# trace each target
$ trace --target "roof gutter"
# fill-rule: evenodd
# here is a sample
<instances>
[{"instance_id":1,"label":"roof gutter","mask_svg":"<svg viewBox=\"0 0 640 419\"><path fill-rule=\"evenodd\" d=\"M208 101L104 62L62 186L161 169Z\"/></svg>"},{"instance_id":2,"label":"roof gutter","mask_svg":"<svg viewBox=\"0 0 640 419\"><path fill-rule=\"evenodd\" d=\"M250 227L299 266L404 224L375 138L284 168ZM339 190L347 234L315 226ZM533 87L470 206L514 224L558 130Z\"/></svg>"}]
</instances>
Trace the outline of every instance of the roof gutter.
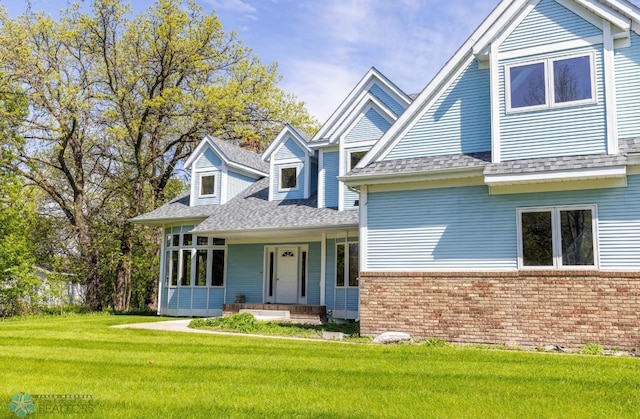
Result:
<instances>
[{"instance_id":1,"label":"roof gutter","mask_svg":"<svg viewBox=\"0 0 640 419\"><path fill-rule=\"evenodd\" d=\"M483 175L484 167L467 167L437 171L408 173L399 172L384 174L358 175L349 175L339 176L338 180L344 183L349 187L361 185L368 185L412 182L423 181L430 181L452 179L469 178Z\"/></svg>"}]
</instances>

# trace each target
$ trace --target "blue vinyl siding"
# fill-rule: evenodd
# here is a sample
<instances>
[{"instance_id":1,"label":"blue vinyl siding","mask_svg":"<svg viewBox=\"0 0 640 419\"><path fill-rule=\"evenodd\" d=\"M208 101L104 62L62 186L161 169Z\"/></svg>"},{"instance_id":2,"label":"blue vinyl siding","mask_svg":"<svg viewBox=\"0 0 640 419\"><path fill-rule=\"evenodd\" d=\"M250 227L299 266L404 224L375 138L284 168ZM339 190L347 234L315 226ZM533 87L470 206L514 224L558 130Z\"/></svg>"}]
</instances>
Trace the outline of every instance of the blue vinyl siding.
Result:
<instances>
[{"instance_id":1,"label":"blue vinyl siding","mask_svg":"<svg viewBox=\"0 0 640 419\"><path fill-rule=\"evenodd\" d=\"M206 309L208 304L208 299L209 287L193 287L192 292L192 309Z\"/></svg>"},{"instance_id":2,"label":"blue vinyl siding","mask_svg":"<svg viewBox=\"0 0 640 419\"><path fill-rule=\"evenodd\" d=\"M491 150L490 78L488 69L479 69L477 61L473 60L469 65L435 103L415 124L384 159L385 160L487 151Z\"/></svg>"},{"instance_id":3,"label":"blue vinyl siding","mask_svg":"<svg viewBox=\"0 0 640 419\"><path fill-rule=\"evenodd\" d=\"M553 0L542 0L534 9L505 40L500 47L501 52L511 50L536 46L551 43L564 42L602 34L601 30Z\"/></svg>"},{"instance_id":4,"label":"blue vinyl siding","mask_svg":"<svg viewBox=\"0 0 640 419\"><path fill-rule=\"evenodd\" d=\"M331 208L337 208L338 206L339 195L338 191L339 185L337 178L339 174L339 151L323 152L323 163L324 169L323 173L324 179L324 202L320 202L320 207Z\"/></svg>"},{"instance_id":5,"label":"blue vinyl siding","mask_svg":"<svg viewBox=\"0 0 640 419\"><path fill-rule=\"evenodd\" d=\"M297 166L298 170L297 175L297 188L293 190L279 192L280 180L280 169L284 167L291 167L296 163L288 163L286 164L274 164L274 175L271 183L273 200L276 201L288 199L304 199L304 191L305 169L303 164L301 163Z\"/></svg>"},{"instance_id":6,"label":"blue vinyl siding","mask_svg":"<svg viewBox=\"0 0 640 419\"><path fill-rule=\"evenodd\" d=\"M369 109L356 124L350 132L348 132L344 139L344 143L351 143L370 140L377 140L386 132L391 125L383 116L374 109Z\"/></svg>"},{"instance_id":7,"label":"blue vinyl siding","mask_svg":"<svg viewBox=\"0 0 640 419\"><path fill-rule=\"evenodd\" d=\"M261 244L230 244L227 248L227 287L226 303L234 303L236 294L244 294L247 303L263 303L263 269L264 249L265 245Z\"/></svg>"},{"instance_id":8,"label":"blue vinyl siding","mask_svg":"<svg viewBox=\"0 0 640 419\"><path fill-rule=\"evenodd\" d=\"M178 309L191 309L192 297L192 287L177 287L178 299Z\"/></svg>"},{"instance_id":9,"label":"blue vinyl siding","mask_svg":"<svg viewBox=\"0 0 640 419\"><path fill-rule=\"evenodd\" d=\"M307 304L318 305L320 304L320 283L321 275L320 277L321 263L321 242L309 243L308 254L308 263L307 294Z\"/></svg>"},{"instance_id":10,"label":"blue vinyl siding","mask_svg":"<svg viewBox=\"0 0 640 419\"><path fill-rule=\"evenodd\" d=\"M617 114L619 138L635 137L640 135L640 36L631 31L631 46L627 48L615 49L615 63Z\"/></svg>"},{"instance_id":11,"label":"blue vinyl siding","mask_svg":"<svg viewBox=\"0 0 640 419\"><path fill-rule=\"evenodd\" d=\"M208 309L222 309L223 307L224 301L225 289L221 287L211 287L209 290L209 296Z\"/></svg>"},{"instance_id":12,"label":"blue vinyl siding","mask_svg":"<svg viewBox=\"0 0 640 419\"><path fill-rule=\"evenodd\" d=\"M620 188L489 196L486 186L426 190L370 193L368 203L368 252L367 261L369 270L422 270L429 271L445 269L517 269L517 241L516 208L582 204L587 205L596 204L598 213L600 264L601 269L640 270L640 214L637 210L640 206L640 176L628 176L628 188Z\"/></svg>"},{"instance_id":13,"label":"blue vinyl siding","mask_svg":"<svg viewBox=\"0 0 640 419\"><path fill-rule=\"evenodd\" d=\"M195 168L199 169L213 167L220 168L222 165L222 161L216 153L210 148L207 146L203 154L196 160L195 164Z\"/></svg>"},{"instance_id":14,"label":"blue vinyl siding","mask_svg":"<svg viewBox=\"0 0 640 419\"><path fill-rule=\"evenodd\" d=\"M220 171L214 171L208 172L196 173L192 180L194 184L195 197L194 200L194 205L209 205L220 204L221 200L222 176ZM212 197L200 197L200 188L201 176L202 174L207 175L215 175L216 191L216 196Z\"/></svg>"},{"instance_id":15,"label":"blue vinyl siding","mask_svg":"<svg viewBox=\"0 0 640 419\"><path fill-rule=\"evenodd\" d=\"M167 291L167 296L168 302L166 306L167 308L171 309L175 309L177 308L178 300L178 289L176 288L168 288Z\"/></svg>"},{"instance_id":16,"label":"blue vinyl siding","mask_svg":"<svg viewBox=\"0 0 640 419\"><path fill-rule=\"evenodd\" d=\"M380 100L388 107L398 116L404 112L405 108L402 104L398 102L394 99L384 90L377 84L373 84L369 91Z\"/></svg>"},{"instance_id":17,"label":"blue vinyl siding","mask_svg":"<svg viewBox=\"0 0 640 419\"><path fill-rule=\"evenodd\" d=\"M297 158L301 160L306 156L305 150L299 146L295 140L289 137L282 146L280 146L274 157L274 160L283 160L288 159Z\"/></svg>"},{"instance_id":18,"label":"blue vinyl siding","mask_svg":"<svg viewBox=\"0 0 640 419\"><path fill-rule=\"evenodd\" d=\"M256 180L247 176L230 171L229 170L227 174L228 190L227 199L230 200L231 199L243 191L248 187L253 184Z\"/></svg>"},{"instance_id":19,"label":"blue vinyl siding","mask_svg":"<svg viewBox=\"0 0 640 419\"><path fill-rule=\"evenodd\" d=\"M500 126L501 157L503 161L532 158L606 153L606 111L604 94L602 44L594 48L590 47L567 51L567 53L575 53L595 51L596 91L597 103L574 106L568 106L524 112L506 113L505 76L505 64L523 61L518 59L501 61L499 70ZM548 54L526 58L533 60L550 56Z\"/></svg>"}]
</instances>

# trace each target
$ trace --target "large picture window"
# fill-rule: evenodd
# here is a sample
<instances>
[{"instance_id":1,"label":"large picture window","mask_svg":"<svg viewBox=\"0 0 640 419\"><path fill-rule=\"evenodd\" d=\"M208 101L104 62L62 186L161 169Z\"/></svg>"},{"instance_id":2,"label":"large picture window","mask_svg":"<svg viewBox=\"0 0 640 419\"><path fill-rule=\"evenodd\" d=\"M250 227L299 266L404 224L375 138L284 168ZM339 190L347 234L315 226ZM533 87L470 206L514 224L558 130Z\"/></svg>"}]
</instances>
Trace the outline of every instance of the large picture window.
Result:
<instances>
[{"instance_id":1,"label":"large picture window","mask_svg":"<svg viewBox=\"0 0 640 419\"><path fill-rule=\"evenodd\" d=\"M507 100L507 106L509 111L529 110L594 102L595 96L594 57L592 53L584 55L550 58L534 62L506 66Z\"/></svg>"},{"instance_id":2,"label":"large picture window","mask_svg":"<svg viewBox=\"0 0 640 419\"><path fill-rule=\"evenodd\" d=\"M553 207L522 209L518 210L519 266L525 268L597 267L596 210L594 205L587 207Z\"/></svg>"},{"instance_id":3,"label":"large picture window","mask_svg":"<svg viewBox=\"0 0 640 419\"><path fill-rule=\"evenodd\" d=\"M346 283L350 287L358 287L359 283L359 260L358 243L339 243L336 247L336 287L344 287Z\"/></svg>"},{"instance_id":4,"label":"large picture window","mask_svg":"<svg viewBox=\"0 0 640 419\"><path fill-rule=\"evenodd\" d=\"M198 287L209 286L224 286L225 266L225 254L226 248L224 239L195 236L187 234L168 234L166 240L167 247L165 269L165 283L172 287L183 287L194 286Z\"/></svg>"}]
</instances>

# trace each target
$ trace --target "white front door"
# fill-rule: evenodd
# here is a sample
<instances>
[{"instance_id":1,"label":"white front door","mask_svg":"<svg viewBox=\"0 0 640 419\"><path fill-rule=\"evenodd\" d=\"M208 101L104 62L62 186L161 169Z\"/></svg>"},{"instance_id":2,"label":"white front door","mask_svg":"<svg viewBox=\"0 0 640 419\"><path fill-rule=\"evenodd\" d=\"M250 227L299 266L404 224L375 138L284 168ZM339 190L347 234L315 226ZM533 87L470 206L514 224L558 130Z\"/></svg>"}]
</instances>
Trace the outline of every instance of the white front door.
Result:
<instances>
[{"instance_id":1,"label":"white front door","mask_svg":"<svg viewBox=\"0 0 640 419\"><path fill-rule=\"evenodd\" d=\"M299 247L279 247L276 251L277 256L276 267L276 303L288 303L293 304L297 303L298 266Z\"/></svg>"}]
</instances>

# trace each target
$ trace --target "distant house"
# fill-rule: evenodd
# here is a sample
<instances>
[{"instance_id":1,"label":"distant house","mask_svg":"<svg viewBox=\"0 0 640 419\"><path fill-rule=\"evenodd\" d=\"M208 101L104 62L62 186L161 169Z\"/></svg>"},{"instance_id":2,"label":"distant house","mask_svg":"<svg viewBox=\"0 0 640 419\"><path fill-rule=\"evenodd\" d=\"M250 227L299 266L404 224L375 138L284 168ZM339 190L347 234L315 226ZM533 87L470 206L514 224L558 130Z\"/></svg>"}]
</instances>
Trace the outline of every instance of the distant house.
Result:
<instances>
[{"instance_id":1,"label":"distant house","mask_svg":"<svg viewBox=\"0 0 640 419\"><path fill-rule=\"evenodd\" d=\"M373 68L311 140L293 127L286 127L263 156L264 165L242 191L229 186L232 159L215 139L206 139L189 161L192 172L192 193L134 221L164 227L161 313L177 315L216 315L240 293L248 303L318 304L339 318L360 318L362 334L372 335L389 329L460 342L484 342L526 345L558 344L574 346L590 342L619 347L638 347L640 336L640 172L640 9L625 0L503 0L413 101ZM220 171L221 186L202 187L206 170ZM208 205L194 204L205 197Z\"/></svg>"}]
</instances>

